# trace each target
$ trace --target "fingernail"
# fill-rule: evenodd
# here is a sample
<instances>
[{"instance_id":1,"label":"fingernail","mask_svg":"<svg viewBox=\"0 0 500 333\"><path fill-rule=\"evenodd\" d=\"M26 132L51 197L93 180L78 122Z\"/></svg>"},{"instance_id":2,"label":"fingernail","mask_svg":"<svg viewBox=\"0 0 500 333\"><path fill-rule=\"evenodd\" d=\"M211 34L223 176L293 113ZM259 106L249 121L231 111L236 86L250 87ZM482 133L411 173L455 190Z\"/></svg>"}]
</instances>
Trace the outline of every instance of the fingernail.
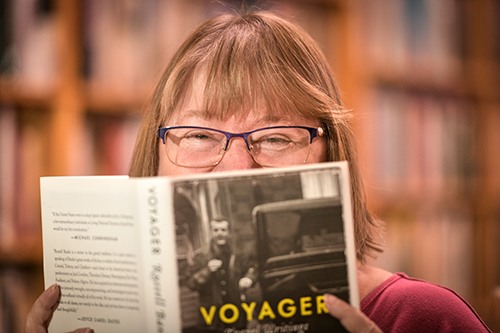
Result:
<instances>
[{"instance_id":1,"label":"fingernail","mask_svg":"<svg viewBox=\"0 0 500 333\"><path fill-rule=\"evenodd\" d=\"M51 293L59 293L59 286L56 284L54 284L50 286L48 291Z\"/></svg>"},{"instance_id":2,"label":"fingernail","mask_svg":"<svg viewBox=\"0 0 500 333\"><path fill-rule=\"evenodd\" d=\"M56 284L55 284L53 288L54 288L54 292L56 292L58 296L58 303L60 302L62 295L61 289L60 285Z\"/></svg>"}]
</instances>

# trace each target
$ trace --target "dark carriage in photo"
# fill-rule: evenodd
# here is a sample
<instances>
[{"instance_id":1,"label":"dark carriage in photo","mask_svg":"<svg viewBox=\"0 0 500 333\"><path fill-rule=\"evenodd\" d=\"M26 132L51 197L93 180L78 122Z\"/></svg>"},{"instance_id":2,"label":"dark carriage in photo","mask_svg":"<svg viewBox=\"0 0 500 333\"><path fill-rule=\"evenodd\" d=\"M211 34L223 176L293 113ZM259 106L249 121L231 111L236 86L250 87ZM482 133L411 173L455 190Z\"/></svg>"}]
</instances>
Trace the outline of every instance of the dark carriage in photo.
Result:
<instances>
[{"instance_id":1,"label":"dark carriage in photo","mask_svg":"<svg viewBox=\"0 0 500 333\"><path fill-rule=\"evenodd\" d=\"M327 314L317 315L317 297L329 292L349 302L349 288L345 244L343 216L341 201L339 197L329 197L327 198L291 200L260 205L255 207L253 211L253 221L257 238L256 255L260 272L259 281L261 286L263 299L268 301L273 307L278 305L283 299L292 299L297 309L296 313L287 320L295 323L308 322L319 328L322 322L331 327L331 317ZM301 311L303 307L300 302L305 302L306 310L306 317ZM282 323L284 319L280 318L276 324Z\"/></svg>"}]
</instances>

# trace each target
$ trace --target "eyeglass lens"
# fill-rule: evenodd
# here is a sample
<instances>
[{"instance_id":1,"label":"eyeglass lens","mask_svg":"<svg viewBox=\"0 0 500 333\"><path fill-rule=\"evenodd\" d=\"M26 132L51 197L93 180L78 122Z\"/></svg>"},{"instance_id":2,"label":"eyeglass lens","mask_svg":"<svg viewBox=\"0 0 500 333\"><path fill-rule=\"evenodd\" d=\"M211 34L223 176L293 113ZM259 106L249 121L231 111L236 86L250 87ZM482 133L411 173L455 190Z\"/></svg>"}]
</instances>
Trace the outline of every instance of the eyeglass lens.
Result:
<instances>
[{"instance_id":1,"label":"eyeglass lens","mask_svg":"<svg viewBox=\"0 0 500 333\"><path fill-rule=\"evenodd\" d=\"M307 159L309 153L310 139L310 134L308 130L303 128L272 128L268 129L257 130L248 135L247 142L252 156L259 165L272 167L299 164L304 163ZM214 166L218 164L224 155L227 144L227 138L224 133L208 129L188 128L178 128L168 130L165 135L165 148L168 156L172 163L182 166L189 167L205 167Z\"/></svg>"}]
</instances>

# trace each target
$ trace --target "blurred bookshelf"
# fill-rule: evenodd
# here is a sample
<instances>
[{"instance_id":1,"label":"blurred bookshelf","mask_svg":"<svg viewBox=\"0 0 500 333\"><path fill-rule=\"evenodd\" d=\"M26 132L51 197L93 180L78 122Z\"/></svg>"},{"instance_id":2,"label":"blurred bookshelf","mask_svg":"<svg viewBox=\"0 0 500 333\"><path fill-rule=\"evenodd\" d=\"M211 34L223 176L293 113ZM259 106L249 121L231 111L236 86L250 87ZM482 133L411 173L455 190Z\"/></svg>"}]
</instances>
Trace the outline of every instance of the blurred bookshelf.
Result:
<instances>
[{"instance_id":1,"label":"blurred bookshelf","mask_svg":"<svg viewBox=\"0 0 500 333\"><path fill-rule=\"evenodd\" d=\"M402 270L410 275L450 287L467 299L494 331L500 328L492 326L498 315L493 306L493 291L500 283L499 253L500 219L500 170L498 166L500 145L499 33L500 6L498 2L486 0L375 0L346 2L345 19L348 25L342 75L339 79L346 103L356 114L355 130L359 140L361 162L367 184L368 200L371 208L386 224L387 250L372 264L394 271Z\"/></svg>"},{"instance_id":2,"label":"blurred bookshelf","mask_svg":"<svg viewBox=\"0 0 500 333\"><path fill-rule=\"evenodd\" d=\"M296 22L311 34L323 49L339 82L346 106L356 114L354 128L359 140L360 154L370 208L387 223L387 251L372 264L394 271L399 271L452 288L468 300L494 330L494 290L500 283L500 130L500 4L492 0L299 0L267 1L245 1L275 12ZM39 191L39 176L55 175L126 174L141 115L168 60L187 35L208 17L240 6L240 0L227 2L171 0L5 0L0 6L0 332L21 332L25 315L43 288Z\"/></svg>"}]
</instances>

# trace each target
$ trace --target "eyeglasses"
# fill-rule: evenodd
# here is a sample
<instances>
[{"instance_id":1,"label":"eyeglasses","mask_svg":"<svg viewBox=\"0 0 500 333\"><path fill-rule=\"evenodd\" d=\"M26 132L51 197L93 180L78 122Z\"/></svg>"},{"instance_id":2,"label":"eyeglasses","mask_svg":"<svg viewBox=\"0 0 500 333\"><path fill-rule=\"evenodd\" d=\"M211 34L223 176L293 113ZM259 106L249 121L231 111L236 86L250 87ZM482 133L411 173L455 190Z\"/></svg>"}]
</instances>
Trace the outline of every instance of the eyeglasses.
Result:
<instances>
[{"instance_id":1,"label":"eyeglasses","mask_svg":"<svg viewBox=\"0 0 500 333\"><path fill-rule=\"evenodd\" d=\"M265 167L276 167L306 163L309 153L311 144L314 138L324 136L322 127L284 126L266 127L243 133L232 133L210 128L190 126L171 126L158 129L158 135L162 140L165 146L166 153L170 161L178 166L194 168L211 167L219 164L228 148L231 139L239 137L244 139L248 150L256 163Z\"/></svg>"}]
</instances>

